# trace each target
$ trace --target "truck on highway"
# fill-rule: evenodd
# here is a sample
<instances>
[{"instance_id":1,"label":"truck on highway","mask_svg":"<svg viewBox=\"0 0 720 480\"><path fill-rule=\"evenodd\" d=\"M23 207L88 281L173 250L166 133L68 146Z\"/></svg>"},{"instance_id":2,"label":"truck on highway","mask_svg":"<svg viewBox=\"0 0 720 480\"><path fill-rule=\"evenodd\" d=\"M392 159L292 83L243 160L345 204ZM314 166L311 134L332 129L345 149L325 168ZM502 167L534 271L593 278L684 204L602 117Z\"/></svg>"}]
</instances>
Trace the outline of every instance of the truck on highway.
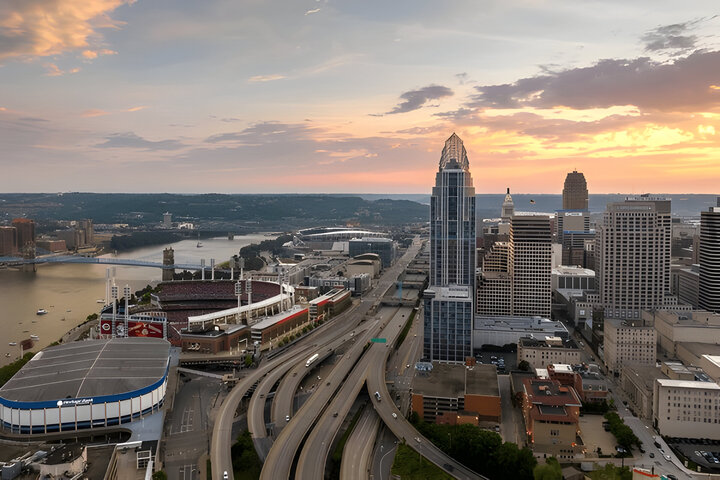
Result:
<instances>
[{"instance_id":1,"label":"truck on highway","mask_svg":"<svg viewBox=\"0 0 720 480\"><path fill-rule=\"evenodd\" d=\"M312 364L318 359L319 355L317 353L313 355L306 361L306 367L308 367Z\"/></svg>"}]
</instances>

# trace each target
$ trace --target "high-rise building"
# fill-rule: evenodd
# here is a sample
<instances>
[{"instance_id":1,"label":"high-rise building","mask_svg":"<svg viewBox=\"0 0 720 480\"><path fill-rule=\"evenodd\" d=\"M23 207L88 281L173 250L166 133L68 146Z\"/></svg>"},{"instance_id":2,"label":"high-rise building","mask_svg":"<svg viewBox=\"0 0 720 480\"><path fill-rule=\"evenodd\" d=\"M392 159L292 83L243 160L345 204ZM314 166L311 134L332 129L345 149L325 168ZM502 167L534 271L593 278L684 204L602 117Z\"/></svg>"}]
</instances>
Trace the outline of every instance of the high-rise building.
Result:
<instances>
[{"instance_id":1,"label":"high-rise building","mask_svg":"<svg viewBox=\"0 0 720 480\"><path fill-rule=\"evenodd\" d=\"M10 256L16 254L18 250L17 245L17 231L15 227L5 226L0 226L0 256Z\"/></svg>"},{"instance_id":2,"label":"high-rise building","mask_svg":"<svg viewBox=\"0 0 720 480\"><path fill-rule=\"evenodd\" d=\"M502 206L502 220L509 221L513 217L514 213L514 203L508 187Z\"/></svg>"},{"instance_id":3,"label":"high-rise building","mask_svg":"<svg viewBox=\"0 0 720 480\"><path fill-rule=\"evenodd\" d=\"M512 314L518 316L539 316L549 318L551 314L552 278L552 239L549 216L514 216L511 223L510 238L509 265L512 278Z\"/></svg>"},{"instance_id":4,"label":"high-rise building","mask_svg":"<svg viewBox=\"0 0 720 480\"><path fill-rule=\"evenodd\" d=\"M593 241L595 232L590 229L590 218L588 208L588 194L587 185L583 174L576 171L567 174L563 191L563 209L556 212L555 233L555 241L562 245L562 264L579 266L590 269L590 262L586 248L586 244Z\"/></svg>"},{"instance_id":5,"label":"high-rise building","mask_svg":"<svg viewBox=\"0 0 720 480\"><path fill-rule=\"evenodd\" d=\"M424 295L425 306L424 323L424 358L429 361L461 362L472 355L472 324L474 309L474 283L476 263L475 258L476 247L475 242L475 193L466 151L461 139L453 133L446 141L442 152L435 184L432 191L430 214L430 285Z\"/></svg>"},{"instance_id":6,"label":"high-rise building","mask_svg":"<svg viewBox=\"0 0 720 480\"><path fill-rule=\"evenodd\" d=\"M642 311L666 306L671 300L671 203L669 199L643 195L638 197L628 197L625 201L608 204L596 237L596 262L597 270L596 281L599 286L600 300L605 310L605 318L630 319L639 319Z\"/></svg>"},{"instance_id":7,"label":"high-rise building","mask_svg":"<svg viewBox=\"0 0 720 480\"><path fill-rule=\"evenodd\" d=\"M94 245L94 228L92 219L80 220L78 228L84 232L85 245Z\"/></svg>"},{"instance_id":8,"label":"high-rise building","mask_svg":"<svg viewBox=\"0 0 720 480\"><path fill-rule=\"evenodd\" d=\"M510 223L510 242L496 242L485 256L477 290L477 314L487 316L533 316L550 317L551 311L552 279L552 249L550 223L548 216L514 216Z\"/></svg>"},{"instance_id":9,"label":"high-rise building","mask_svg":"<svg viewBox=\"0 0 720 480\"><path fill-rule=\"evenodd\" d=\"M34 243L35 239L35 224L33 220L24 218L16 218L12 220L12 226L17 229L17 246L20 251L27 243Z\"/></svg>"},{"instance_id":10,"label":"high-rise building","mask_svg":"<svg viewBox=\"0 0 720 480\"><path fill-rule=\"evenodd\" d=\"M699 277L699 303L701 308L714 312L720 312L720 197L718 197L718 206L712 207L707 211L701 212L701 219L699 249L699 262L700 266Z\"/></svg>"},{"instance_id":11,"label":"high-rise building","mask_svg":"<svg viewBox=\"0 0 720 480\"><path fill-rule=\"evenodd\" d=\"M461 139L454 132L445 143L442 153L431 198L430 263L430 284L442 286L451 285L473 285L475 272L475 194L466 151Z\"/></svg>"},{"instance_id":12,"label":"high-rise building","mask_svg":"<svg viewBox=\"0 0 720 480\"><path fill-rule=\"evenodd\" d=\"M588 210L588 192L587 185L584 174L575 170L567 174L564 185L563 192L563 210Z\"/></svg>"}]
</instances>

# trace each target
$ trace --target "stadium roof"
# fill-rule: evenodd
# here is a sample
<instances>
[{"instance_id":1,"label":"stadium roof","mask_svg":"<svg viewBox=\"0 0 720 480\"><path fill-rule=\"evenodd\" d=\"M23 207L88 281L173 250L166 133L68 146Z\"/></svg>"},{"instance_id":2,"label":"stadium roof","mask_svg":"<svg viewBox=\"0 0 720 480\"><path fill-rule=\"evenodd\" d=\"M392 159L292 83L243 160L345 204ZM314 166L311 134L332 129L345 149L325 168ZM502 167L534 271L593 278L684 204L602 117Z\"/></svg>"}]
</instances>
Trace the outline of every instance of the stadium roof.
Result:
<instances>
[{"instance_id":1,"label":"stadium roof","mask_svg":"<svg viewBox=\"0 0 720 480\"><path fill-rule=\"evenodd\" d=\"M170 344L166 340L149 338L116 338L116 339L73 342L48 348L38 353L8 382L0 390L0 399L21 402L52 402L52 407L60 400L71 398L93 398L116 395L141 390L161 380L167 372Z\"/></svg>"}]
</instances>

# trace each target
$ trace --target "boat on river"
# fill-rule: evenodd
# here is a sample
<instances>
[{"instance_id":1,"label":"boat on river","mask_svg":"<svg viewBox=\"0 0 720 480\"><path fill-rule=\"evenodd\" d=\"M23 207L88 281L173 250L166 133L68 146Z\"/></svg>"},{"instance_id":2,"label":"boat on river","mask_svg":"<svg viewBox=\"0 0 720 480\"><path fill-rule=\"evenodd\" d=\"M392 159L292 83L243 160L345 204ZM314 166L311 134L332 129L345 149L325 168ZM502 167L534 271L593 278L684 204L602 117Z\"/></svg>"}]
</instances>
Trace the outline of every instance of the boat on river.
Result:
<instances>
[{"instance_id":1,"label":"boat on river","mask_svg":"<svg viewBox=\"0 0 720 480\"><path fill-rule=\"evenodd\" d=\"M48 313L48 311L44 309L38 309L36 313L36 315L44 315Z\"/></svg>"},{"instance_id":2,"label":"boat on river","mask_svg":"<svg viewBox=\"0 0 720 480\"><path fill-rule=\"evenodd\" d=\"M9 346L16 346L17 344L17 342L9 342Z\"/></svg>"},{"instance_id":3,"label":"boat on river","mask_svg":"<svg viewBox=\"0 0 720 480\"><path fill-rule=\"evenodd\" d=\"M38 336L33 334L34 335L30 335L30 338L33 340L39 340L39 337Z\"/></svg>"}]
</instances>

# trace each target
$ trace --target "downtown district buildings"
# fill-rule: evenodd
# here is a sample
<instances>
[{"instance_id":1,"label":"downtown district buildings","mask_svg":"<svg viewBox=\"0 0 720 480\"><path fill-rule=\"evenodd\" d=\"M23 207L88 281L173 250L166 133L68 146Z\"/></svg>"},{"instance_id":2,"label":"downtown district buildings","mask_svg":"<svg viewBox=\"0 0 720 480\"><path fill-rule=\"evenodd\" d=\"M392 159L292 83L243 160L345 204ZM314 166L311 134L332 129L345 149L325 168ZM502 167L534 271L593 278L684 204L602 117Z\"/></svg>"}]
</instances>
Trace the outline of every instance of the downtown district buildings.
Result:
<instances>
[{"instance_id":1,"label":"downtown district buildings","mask_svg":"<svg viewBox=\"0 0 720 480\"><path fill-rule=\"evenodd\" d=\"M536 446L540 445L544 422L548 422L550 435L564 435L572 448L554 453L575 455L578 451L573 438L582 435L577 422L577 400L600 401L608 394L594 372L567 370L576 380L563 382L556 367L581 363L580 351L561 322L551 320L551 307L565 307L570 320L585 337L611 377L617 377L645 417L652 420L662 434L679 437L720 438L720 394L719 379L720 337L720 205L701 212L699 225L672 216L670 199L649 195L630 196L607 205L603 214L591 217L588 207L588 187L582 172L569 172L564 184L562 208L550 215L516 211L509 188L502 204L500 217L480 230L476 244L474 188L467 153L459 137L454 134L445 142L432 192L430 224L430 285L424 293L424 361L473 365L473 355L486 344L500 346L518 344L518 358L541 370L555 364L551 380L529 380L516 386L529 398L547 398L549 403L536 411L528 406L524 411L527 430ZM665 375L657 365L658 351L684 369L681 359L691 370L686 376ZM682 243L689 249L694 265L684 264L678 269L675 264ZM428 418L430 387L421 410ZM458 401L457 412L472 413ZM567 425L567 432L559 433L556 424ZM559 400L563 394L571 400Z\"/></svg>"}]
</instances>

